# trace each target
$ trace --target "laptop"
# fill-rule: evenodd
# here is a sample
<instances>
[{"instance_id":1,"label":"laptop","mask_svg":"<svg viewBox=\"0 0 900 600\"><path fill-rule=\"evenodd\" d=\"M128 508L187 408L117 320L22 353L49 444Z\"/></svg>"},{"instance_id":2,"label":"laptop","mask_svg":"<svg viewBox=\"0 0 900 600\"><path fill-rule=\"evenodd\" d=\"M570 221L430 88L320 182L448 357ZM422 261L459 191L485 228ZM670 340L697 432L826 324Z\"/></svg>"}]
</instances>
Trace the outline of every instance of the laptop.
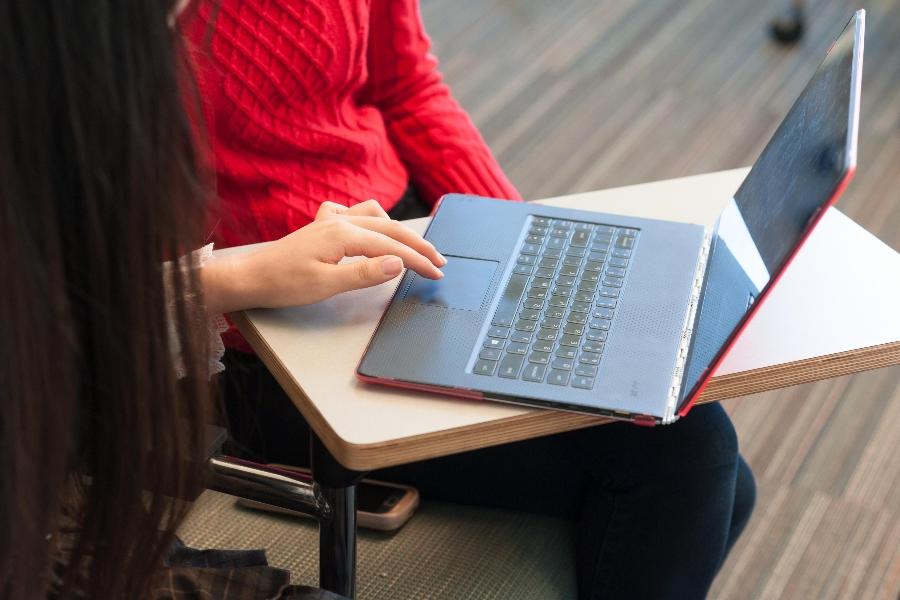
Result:
<instances>
[{"instance_id":1,"label":"laptop","mask_svg":"<svg viewBox=\"0 0 900 600\"><path fill-rule=\"evenodd\" d=\"M827 208L836 202L854 173L856 161L865 14L862 9L854 14L712 228L691 224L509 202L457 194L444 196L425 235L448 259L443 279L434 282L409 271L404 275L356 370L362 381L464 397L601 415L648 425L671 423L686 414L731 346L762 303Z\"/></svg>"}]
</instances>

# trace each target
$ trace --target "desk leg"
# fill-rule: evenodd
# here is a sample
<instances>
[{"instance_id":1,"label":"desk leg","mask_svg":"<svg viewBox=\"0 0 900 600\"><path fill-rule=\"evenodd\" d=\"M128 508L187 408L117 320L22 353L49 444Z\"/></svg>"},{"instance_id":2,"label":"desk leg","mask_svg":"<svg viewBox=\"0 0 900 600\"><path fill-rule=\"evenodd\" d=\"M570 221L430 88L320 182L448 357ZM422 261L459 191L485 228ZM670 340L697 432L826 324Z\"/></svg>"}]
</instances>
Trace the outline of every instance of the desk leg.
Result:
<instances>
[{"instance_id":1,"label":"desk leg","mask_svg":"<svg viewBox=\"0 0 900 600\"><path fill-rule=\"evenodd\" d=\"M330 510L319 518L320 540L319 544L320 558L320 574L319 587L352 598L355 593L357 525L356 500L356 484L365 474L346 469L335 460L316 436L311 435L311 452L313 477Z\"/></svg>"}]
</instances>

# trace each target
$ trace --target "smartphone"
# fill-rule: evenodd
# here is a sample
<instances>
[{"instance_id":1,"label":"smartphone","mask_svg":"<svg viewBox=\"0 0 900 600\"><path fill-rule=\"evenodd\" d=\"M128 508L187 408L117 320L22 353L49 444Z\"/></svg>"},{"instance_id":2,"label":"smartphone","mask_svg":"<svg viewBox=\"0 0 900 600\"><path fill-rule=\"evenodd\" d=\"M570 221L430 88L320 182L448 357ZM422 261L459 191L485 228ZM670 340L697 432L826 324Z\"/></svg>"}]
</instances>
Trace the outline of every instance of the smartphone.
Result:
<instances>
[{"instance_id":1,"label":"smartphone","mask_svg":"<svg viewBox=\"0 0 900 600\"><path fill-rule=\"evenodd\" d=\"M359 527L383 531L395 531L404 525L413 514L419 503L419 494L416 488L399 484L364 479L357 484L357 520ZM312 518L310 515L255 501L239 498L237 502L239 506L277 513ZM309 469L273 464L271 466L304 479L309 479L311 475Z\"/></svg>"}]
</instances>

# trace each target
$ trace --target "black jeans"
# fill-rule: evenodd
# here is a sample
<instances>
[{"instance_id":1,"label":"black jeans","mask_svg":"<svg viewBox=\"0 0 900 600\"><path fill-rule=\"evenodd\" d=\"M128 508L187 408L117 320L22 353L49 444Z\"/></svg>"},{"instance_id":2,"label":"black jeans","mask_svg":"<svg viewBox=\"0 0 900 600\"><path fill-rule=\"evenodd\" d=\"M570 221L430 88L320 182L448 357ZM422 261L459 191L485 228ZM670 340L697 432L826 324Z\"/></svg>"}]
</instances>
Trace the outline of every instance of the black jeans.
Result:
<instances>
[{"instance_id":1,"label":"black jeans","mask_svg":"<svg viewBox=\"0 0 900 600\"><path fill-rule=\"evenodd\" d=\"M751 471L739 454L736 433L727 415L718 403L694 408L688 416L672 425L647 428L625 423L610 424L396 467L377 472L372 477L415 485L426 499L511 509L560 517L577 523L577 574L580 599L667 598L682 600L704 597L722 563L750 517L755 499L755 485ZM225 358L224 392L232 435L248 455L259 460L308 466L308 425L257 358L229 351ZM419 216L428 209L409 192L397 208L404 218Z\"/></svg>"},{"instance_id":2,"label":"black jeans","mask_svg":"<svg viewBox=\"0 0 900 600\"><path fill-rule=\"evenodd\" d=\"M396 467L374 473L372 477L416 486L425 499L519 510L565 518L577 524L577 573L580 598L703 598L719 568L749 519L755 499L755 484L749 468L739 455L736 434L727 415L718 403L696 407L688 416L672 425L647 428L625 423L610 424ZM228 351L224 387L231 432L244 455L257 460L308 466L308 425L257 358Z\"/></svg>"}]
</instances>

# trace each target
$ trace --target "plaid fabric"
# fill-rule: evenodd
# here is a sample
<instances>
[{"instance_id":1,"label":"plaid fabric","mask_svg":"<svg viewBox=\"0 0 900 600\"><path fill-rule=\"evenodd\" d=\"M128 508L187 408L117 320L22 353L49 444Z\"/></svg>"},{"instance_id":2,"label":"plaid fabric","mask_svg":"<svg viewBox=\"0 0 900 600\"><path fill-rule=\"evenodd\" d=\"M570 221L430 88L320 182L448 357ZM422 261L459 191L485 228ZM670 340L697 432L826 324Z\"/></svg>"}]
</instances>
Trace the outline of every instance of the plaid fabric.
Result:
<instances>
[{"instance_id":1,"label":"plaid fabric","mask_svg":"<svg viewBox=\"0 0 900 600\"><path fill-rule=\"evenodd\" d=\"M304 586L290 585L290 575L286 570L269 567L263 550L199 550L187 547L177 539L168 552L163 569L157 574L151 587L151 598L156 600L345 600L344 597L325 591Z\"/></svg>"}]
</instances>

